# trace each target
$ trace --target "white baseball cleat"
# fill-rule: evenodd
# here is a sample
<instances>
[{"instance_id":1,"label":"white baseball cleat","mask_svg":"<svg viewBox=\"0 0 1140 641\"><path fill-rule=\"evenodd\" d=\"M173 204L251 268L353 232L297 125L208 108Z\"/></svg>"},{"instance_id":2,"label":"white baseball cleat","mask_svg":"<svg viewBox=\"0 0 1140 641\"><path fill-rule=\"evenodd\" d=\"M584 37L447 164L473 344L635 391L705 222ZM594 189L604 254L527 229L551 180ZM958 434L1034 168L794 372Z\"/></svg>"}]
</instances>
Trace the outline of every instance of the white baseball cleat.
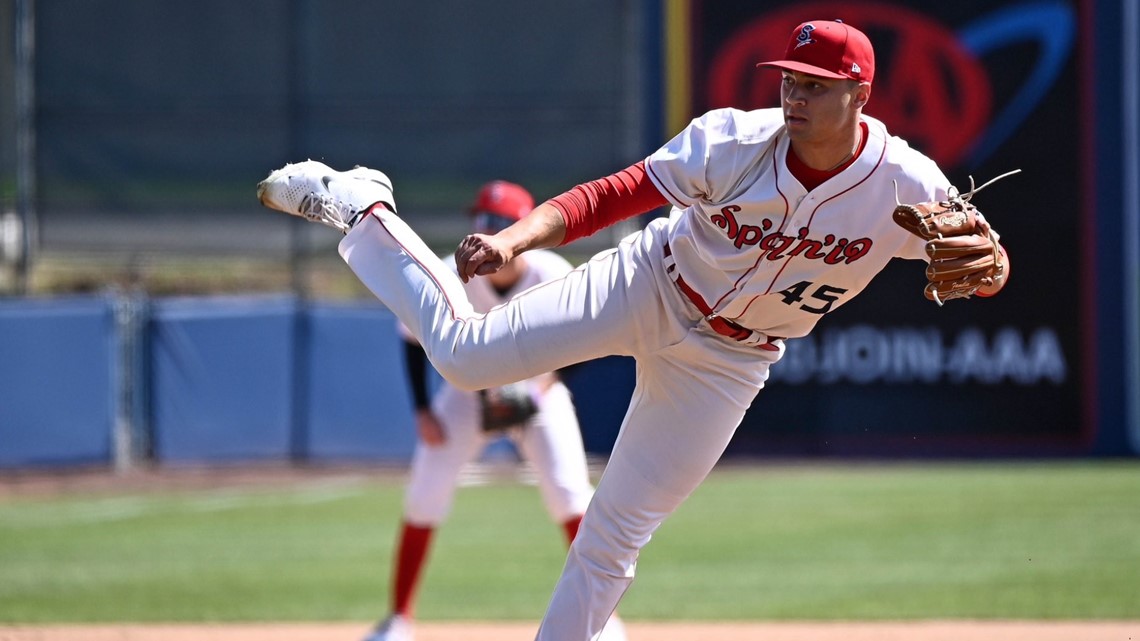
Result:
<instances>
[{"instance_id":1,"label":"white baseball cleat","mask_svg":"<svg viewBox=\"0 0 1140 641\"><path fill-rule=\"evenodd\" d=\"M363 641L413 641L412 625L409 619L404 616L397 614L393 614L379 624Z\"/></svg>"},{"instance_id":2,"label":"white baseball cleat","mask_svg":"<svg viewBox=\"0 0 1140 641\"><path fill-rule=\"evenodd\" d=\"M327 225L346 234L362 215L375 204L382 203L392 212L396 211L391 180L381 171L359 166L349 171L339 172L321 162L309 160L304 162L289 164L273 172L257 185L257 194L261 203L267 207Z\"/></svg>"}]
</instances>

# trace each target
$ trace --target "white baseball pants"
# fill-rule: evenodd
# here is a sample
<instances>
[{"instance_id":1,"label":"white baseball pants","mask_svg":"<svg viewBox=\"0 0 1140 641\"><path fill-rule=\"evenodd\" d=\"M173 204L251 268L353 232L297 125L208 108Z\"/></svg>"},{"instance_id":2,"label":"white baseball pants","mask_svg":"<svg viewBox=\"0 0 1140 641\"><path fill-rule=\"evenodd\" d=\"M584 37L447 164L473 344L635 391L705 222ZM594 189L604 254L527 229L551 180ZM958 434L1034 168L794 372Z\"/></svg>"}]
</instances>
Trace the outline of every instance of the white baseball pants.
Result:
<instances>
[{"instance_id":1,"label":"white baseball pants","mask_svg":"<svg viewBox=\"0 0 1140 641\"><path fill-rule=\"evenodd\" d=\"M357 224L340 243L340 253L358 277L413 332L442 376L458 387L476 389L521 380L571 364L608 355L630 355L637 360L635 391L606 469L597 486L537 635L537 641L595 641L634 577L638 554L657 528L704 479L720 457L768 373L768 367L783 353L755 349L715 334L668 278L661 263L669 222L662 218L561 278L535 287L483 315L473 312L458 278L395 214L379 210Z\"/></svg>"},{"instance_id":2,"label":"white baseball pants","mask_svg":"<svg viewBox=\"0 0 1140 641\"><path fill-rule=\"evenodd\" d=\"M446 432L446 441L439 445L427 445L421 440L417 442L411 463L410 478L405 492L404 507L405 521L418 526L438 526L445 520L452 507L459 475L464 465L478 458L489 442L500 435L486 433L481 426L481 407L477 394L445 385L432 399L432 410ZM562 382L556 382L542 393L538 400L538 412L522 427L508 430L507 435L514 442L523 458L532 464L536 473L541 497L547 512L554 522L561 523L584 513L594 489L590 482L580 429L569 389Z\"/></svg>"}]
</instances>

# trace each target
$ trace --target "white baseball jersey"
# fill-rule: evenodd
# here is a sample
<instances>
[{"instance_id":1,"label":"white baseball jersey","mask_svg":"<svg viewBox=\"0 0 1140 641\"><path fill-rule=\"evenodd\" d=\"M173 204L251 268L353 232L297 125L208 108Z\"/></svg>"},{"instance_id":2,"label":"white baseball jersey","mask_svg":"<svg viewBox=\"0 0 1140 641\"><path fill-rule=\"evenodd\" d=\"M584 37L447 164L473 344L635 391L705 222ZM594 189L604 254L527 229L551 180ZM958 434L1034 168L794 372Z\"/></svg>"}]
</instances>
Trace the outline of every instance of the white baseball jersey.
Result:
<instances>
[{"instance_id":1,"label":"white baseball jersey","mask_svg":"<svg viewBox=\"0 0 1140 641\"><path fill-rule=\"evenodd\" d=\"M902 203L945 198L949 182L935 164L896 137L890 137L881 122L864 116L868 134L865 148L853 164L809 193L790 173L785 162L790 143L780 108L749 111L722 108L705 114L645 161L649 177L675 207L668 241L680 275L719 315L770 336L799 337L807 334L823 314L853 299L893 257L924 258L923 243L891 221L897 180ZM858 200L860 211L853 211L852 200Z\"/></svg>"}]
</instances>

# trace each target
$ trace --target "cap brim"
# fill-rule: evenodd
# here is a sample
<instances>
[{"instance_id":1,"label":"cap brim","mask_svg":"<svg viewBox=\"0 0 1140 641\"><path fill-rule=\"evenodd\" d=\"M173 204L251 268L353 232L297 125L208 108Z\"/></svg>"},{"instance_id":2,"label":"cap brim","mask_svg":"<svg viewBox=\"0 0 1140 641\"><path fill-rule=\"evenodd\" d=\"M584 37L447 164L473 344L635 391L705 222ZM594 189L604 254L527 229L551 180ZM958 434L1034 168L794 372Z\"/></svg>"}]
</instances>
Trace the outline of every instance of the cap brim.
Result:
<instances>
[{"instance_id":1,"label":"cap brim","mask_svg":"<svg viewBox=\"0 0 1140 641\"><path fill-rule=\"evenodd\" d=\"M761 67L776 68L790 71L794 71L821 77L835 79L849 79L848 76L824 69L820 67L800 62L787 60L779 60L758 63L755 67Z\"/></svg>"}]
</instances>

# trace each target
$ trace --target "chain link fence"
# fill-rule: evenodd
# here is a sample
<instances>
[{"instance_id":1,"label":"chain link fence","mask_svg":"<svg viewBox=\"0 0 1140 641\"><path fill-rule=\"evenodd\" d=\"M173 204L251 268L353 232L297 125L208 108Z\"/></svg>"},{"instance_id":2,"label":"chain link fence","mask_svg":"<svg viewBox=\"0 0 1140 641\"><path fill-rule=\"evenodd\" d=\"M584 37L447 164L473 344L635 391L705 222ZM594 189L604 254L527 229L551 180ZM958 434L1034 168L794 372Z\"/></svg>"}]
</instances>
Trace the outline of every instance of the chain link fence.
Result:
<instances>
[{"instance_id":1,"label":"chain link fence","mask_svg":"<svg viewBox=\"0 0 1140 641\"><path fill-rule=\"evenodd\" d=\"M0 238L7 274L0 284L8 293L93 289L101 284L189 292L221 289L316 289L345 275L329 262L336 233L290 221L257 205L253 186L272 169L297 159L318 158L339 169L362 164L382 169L394 179L402 212L432 246L447 251L467 228L462 211L480 184L500 177L526 185L540 201L580 182L610 173L642 158L660 143L655 122L645 56L647 18L642 0L539 4L514 0L492 3L373 3L301 0L202 1L194 4L45 2L17 0L0 6L0 27L13 44L0 54L3 95ZM567 250L580 259L629 230L622 229Z\"/></svg>"}]
</instances>

